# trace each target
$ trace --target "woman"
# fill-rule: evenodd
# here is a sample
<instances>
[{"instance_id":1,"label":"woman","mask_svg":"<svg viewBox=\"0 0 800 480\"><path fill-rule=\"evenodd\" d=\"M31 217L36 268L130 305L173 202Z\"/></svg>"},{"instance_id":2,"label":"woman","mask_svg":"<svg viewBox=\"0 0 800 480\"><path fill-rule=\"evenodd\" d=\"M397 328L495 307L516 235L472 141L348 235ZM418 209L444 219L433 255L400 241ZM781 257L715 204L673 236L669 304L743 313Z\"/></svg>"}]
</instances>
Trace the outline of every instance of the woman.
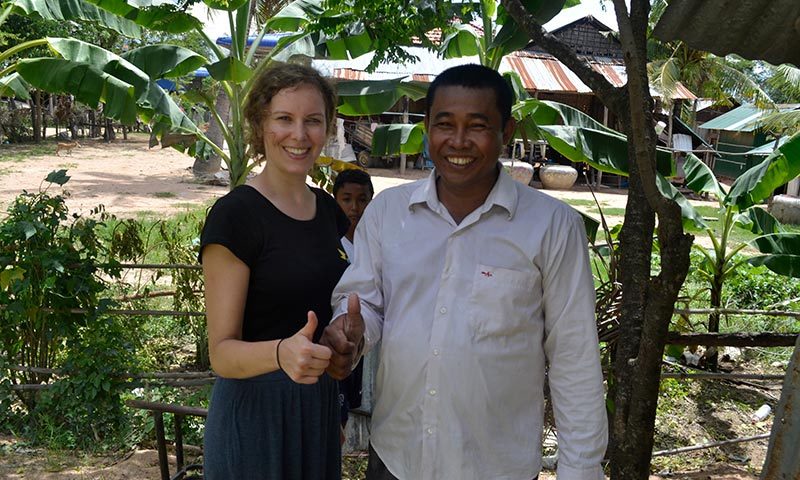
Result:
<instances>
[{"instance_id":1,"label":"woman","mask_svg":"<svg viewBox=\"0 0 800 480\"><path fill-rule=\"evenodd\" d=\"M306 174L311 169L335 123L336 97L332 88L313 68L283 63L261 73L246 101L245 116L250 128L250 147L267 161L262 172L218 200L209 213L201 238L201 260L204 272L210 358L218 377L212 394L204 441L204 474L206 479L340 479L338 384L325 373L332 352L317 343L331 316L330 298L332 290L348 263L338 240L350 224L329 194L306 185Z\"/></svg>"}]
</instances>

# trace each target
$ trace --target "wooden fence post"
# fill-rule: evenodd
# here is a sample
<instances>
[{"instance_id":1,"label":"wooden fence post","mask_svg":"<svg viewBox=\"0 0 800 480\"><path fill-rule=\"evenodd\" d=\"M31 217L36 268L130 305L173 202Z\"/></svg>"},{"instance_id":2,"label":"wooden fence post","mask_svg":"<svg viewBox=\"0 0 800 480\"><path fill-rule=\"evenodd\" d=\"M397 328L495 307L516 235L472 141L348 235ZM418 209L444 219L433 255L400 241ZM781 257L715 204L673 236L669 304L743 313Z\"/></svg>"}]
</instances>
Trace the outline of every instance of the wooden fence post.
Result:
<instances>
[{"instance_id":1,"label":"wooden fence post","mask_svg":"<svg viewBox=\"0 0 800 480\"><path fill-rule=\"evenodd\" d=\"M761 476L761 480L771 480L796 479L800 478L800 458L797 454L797 447L800 443L800 337L798 339L785 376L781 397L775 413L766 459Z\"/></svg>"}]
</instances>

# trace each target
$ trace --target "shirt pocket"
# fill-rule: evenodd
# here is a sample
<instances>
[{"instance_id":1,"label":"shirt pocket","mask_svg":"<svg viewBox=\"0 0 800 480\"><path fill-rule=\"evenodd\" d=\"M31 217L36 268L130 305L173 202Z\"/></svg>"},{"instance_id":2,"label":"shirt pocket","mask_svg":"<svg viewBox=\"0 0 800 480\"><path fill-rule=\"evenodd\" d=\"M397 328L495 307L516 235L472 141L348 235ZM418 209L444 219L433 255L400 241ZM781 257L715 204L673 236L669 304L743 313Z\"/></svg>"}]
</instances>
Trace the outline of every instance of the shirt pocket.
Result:
<instances>
[{"instance_id":1,"label":"shirt pocket","mask_svg":"<svg viewBox=\"0 0 800 480\"><path fill-rule=\"evenodd\" d=\"M470 321L474 338L495 337L503 337L530 330L534 306L538 303L534 297L535 270L522 271L482 264L478 264L473 275L473 282L470 300Z\"/></svg>"}]
</instances>

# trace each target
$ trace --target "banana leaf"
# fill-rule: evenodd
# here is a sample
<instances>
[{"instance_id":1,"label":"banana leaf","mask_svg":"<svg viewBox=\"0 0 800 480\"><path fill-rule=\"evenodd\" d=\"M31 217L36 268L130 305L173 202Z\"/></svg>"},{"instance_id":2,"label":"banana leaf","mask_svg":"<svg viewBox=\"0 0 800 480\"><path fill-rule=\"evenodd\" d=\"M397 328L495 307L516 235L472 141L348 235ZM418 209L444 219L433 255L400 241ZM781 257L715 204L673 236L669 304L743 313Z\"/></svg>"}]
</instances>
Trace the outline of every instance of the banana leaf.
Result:
<instances>
[{"instance_id":1,"label":"banana leaf","mask_svg":"<svg viewBox=\"0 0 800 480\"><path fill-rule=\"evenodd\" d=\"M698 194L705 193L710 193L716 196L721 205L726 197L724 189L708 166L692 153L688 154L684 166L686 187Z\"/></svg>"},{"instance_id":2,"label":"banana leaf","mask_svg":"<svg viewBox=\"0 0 800 480\"><path fill-rule=\"evenodd\" d=\"M764 254L750 258L748 262L754 266L764 265L770 270L778 274L796 278L800 277L800 234L792 233L776 233L755 238L751 243L755 243L760 252Z\"/></svg>"},{"instance_id":3,"label":"banana leaf","mask_svg":"<svg viewBox=\"0 0 800 480\"><path fill-rule=\"evenodd\" d=\"M82 0L85 2L96 6L121 18L127 19L142 27L153 30L177 34L201 28L202 24L198 19L183 11L177 5L144 0L138 0L135 6L130 4L125 0Z\"/></svg>"},{"instance_id":4,"label":"banana leaf","mask_svg":"<svg viewBox=\"0 0 800 480\"><path fill-rule=\"evenodd\" d=\"M794 135L759 164L751 168L736 179L732 186L729 194L725 200L725 205L735 205L741 211L764 200L770 196L774 190L800 175L800 131Z\"/></svg>"},{"instance_id":5,"label":"banana leaf","mask_svg":"<svg viewBox=\"0 0 800 480\"><path fill-rule=\"evenodd\" d=\"M563 156L574 162L584 162L601 171L620 175L627 176L629 171L627 139L623 136L593 129L580 127L540 125L539 129L550 146ZM664 150L657 150L656 158L658 174L669 177L674 175L674 165L670 153Z\"/></svg>"},{"instance_id":6,"label":"banana leaf","mask_svg":"<svg viewBox=\"0 0 800 480\"><path fill-rule=\"evenodd\" d=\"M15 72L0 78L0 97L17 97L26 100L30 99L29 91L30 87L21 77L18 72Z\"/></svg>"},{"instance_id":7,"label":"banana leaf","mask_svg":"<svg viewBox=\"0 0 800 480\"><path fill-rule=\"evenodd\" d=\"M423 151L424 126L421 122L416 124L401 124L379 125L373 133L372 148L372 156L378 156L394 155L399 153L412 154L416 154Z\"/></svg>"},{"instance_id":8,"label":"banana leaf","mask_svg":"<svg viewBox=\"0 0 800 480\"><path fill-rule=\"evenodd\" d=\"M427 86L406 82L401 82L401 78L387 80L373 81L341 81L336 84L339 98L339 113L350 116L374 115L382 113L388 110L400 100L403 96L407 96L413 100L417 100L425 96L427 92Z\"/></svg>"},{"instance_id":9,"label":"banana leaf","mask_svg":"<svg viewBox=\"0 0 800 480\"><path fill-rule=\"evenodd\" d=\"M101 70L92 64L84 62L77 62L54 58L38 58L36 59L22 59L17 64L17 72L36 88L50 92L59 93L72 93L77 100L93 108L97 108L99 102L103 101L106 105L103 113L108 117L117 119L126 124L135 123L137 111L135 91L132 85Z\"/></svg>"},{"instance_id":10,"label":"banana leaf","mask_svg":"<svg viewBox=\"0 0 800 480\"><path fill-rule=\"evenodd\" d=\"M203 2L209 7L217 10L234 11L238 9L248 2L248 0L203 0Z\"/></svg>"},{"instance_id":11,"label":"banana leaf","mask_svg":"<svg viewBox=\"0 0 800 480\"><path fill-rule=\"evenodd\" d=\"M744 212L737 214L734 218L735 224L741 228L745 228L755 234L760 235L777 233L781 233L785 231L783 227L778 220L761 207L751 207Z\"/></svg>"},{"instance_id":12,"label":"banana leaf","mask_svg":"<svg viewBox=\"0 0 800 480\"><path fill-rule=\"evenodd\" d=\"M219 61L207 66L207 70L212 77L219 81L245 82L251 78L253 74L253 70L241 61L229 56Z\"/></svg>"},{"instance_id":13,"label":"banana leaf","mask_svg":"<svg viewBox=\"0 0 800 480\"><path fill-rule=\"evenodd\" d=\"M661 174L657 174L656 179L656 185L663 196L674 201L680 206L684 227L692 225L697 228L708 229L707 224L703 221L702 216L694 208L688 200Z\"/></svg>"},{"instance_id":14,"label":"banana leaf","mask_svg":"<svg viewBox=\"0 0 800 480\"><path fill-rule=\"evenodd\" d=\"M141 38L141 29L137 24L123 16L119 16L82 0L13 0L4 4L6 6L11 6L11 12L35 18L60 22L74 20L82 20L92 22L103 26L130 38Z\"/></svg>"},{"instance_id":15,"label":"banana leaf","mask_svg":"<svg viewBox=\"0 0 800 480\"><path fill-rule=\"evenodd\" d=\"M191 73L208 62L205 57L183 47L161 44L163 45L150 45L134 49L125 53L121 57L133 64L153 79L168 78L177 78Z\"/></svg>"},{"instance_id":16,"label":"banana leaf","mask_svg":"<svg viewBox=\"0 0 800 480\"><path fill-rule=\"evenodd\" d=\"M277 31L292 32L301 30L309 22L310 18L318 17L323 15L325 10L320 0L295 0L283 8L268 21L266 25L270 29Z\"/></svg>"},{"instance_id":17,"label":"banana leaf","mask_svg":"<svg viewBox=\"0 0 800 480\"><path fill-rule=\"evenodd\" d=\"M478 38L469 25L457 24L454 31L447 35L443 41L439 49L439 53L445 58L458 58L468 56L473 56L478 55L480 47Z\"/></svg>"}]
</instances>

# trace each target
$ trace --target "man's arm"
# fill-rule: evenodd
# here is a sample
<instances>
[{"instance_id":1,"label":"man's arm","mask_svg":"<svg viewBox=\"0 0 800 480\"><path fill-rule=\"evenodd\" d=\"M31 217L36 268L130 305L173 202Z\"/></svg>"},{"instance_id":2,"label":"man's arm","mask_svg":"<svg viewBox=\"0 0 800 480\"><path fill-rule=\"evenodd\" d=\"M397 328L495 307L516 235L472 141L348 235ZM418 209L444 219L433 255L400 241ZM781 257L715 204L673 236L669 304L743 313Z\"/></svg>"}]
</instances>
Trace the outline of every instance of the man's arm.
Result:
<instances>
[{"instance_id":1,"label":"man's arm","mask_svg":"<svg viewBox=\"0 0 800 480\"><path fill-rule=\"evenodd\" d=\"M548 377L558 433L559 457L557 473L559 480L603 480L601 463L607 446L607 415L594 310L595 294L588 258L585 230L579 216L571 215L553 223L551 228L559 230L548 232L549 245L543 245L548 255L543 274L543 298L545 322L545 335L544 346L549 365Z\"/></svg>"},{"instance_id":2,"label":"man's arm","mask_svg":"<svg viewBox=\"0 0 800 480\"><path fill-rule=\"evenodd\" d=\"M380 222L383 216L385 199L380 195L369 204L356 229L354 241L355 254L353 262L343 275L332 294L333 320L326 329L322 341L331 347L333 354L328 371L335 378L346 377L361 355L377 343L381 339L383 317L382 264L380 229ZM356 304L352 304L352 296L357 300Z\"/></svg>"}]
</instances>

